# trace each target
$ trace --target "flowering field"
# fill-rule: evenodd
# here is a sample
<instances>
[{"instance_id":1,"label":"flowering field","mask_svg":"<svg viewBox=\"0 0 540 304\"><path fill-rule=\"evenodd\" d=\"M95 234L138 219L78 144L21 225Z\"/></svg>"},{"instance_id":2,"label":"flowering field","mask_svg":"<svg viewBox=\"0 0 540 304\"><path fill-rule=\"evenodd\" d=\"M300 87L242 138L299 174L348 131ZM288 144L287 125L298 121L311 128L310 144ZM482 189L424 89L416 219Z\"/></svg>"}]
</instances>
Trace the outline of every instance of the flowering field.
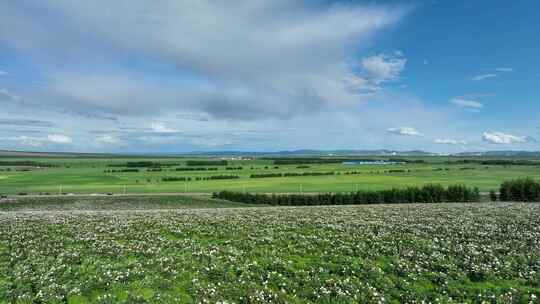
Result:
<instances>
[{"instance_id":1,"label":"flowering field","mask_svg":"<svg viewBox=\"0 0 540 304\"><path fill-rule=\"evenodd\" d=\"M540 294L540 204L492 203L488 204L455 204L258 208L148 210L20 211L0 212L0 303L404 303L464 303L536 303Z\"/></svg>"}]
</instances>

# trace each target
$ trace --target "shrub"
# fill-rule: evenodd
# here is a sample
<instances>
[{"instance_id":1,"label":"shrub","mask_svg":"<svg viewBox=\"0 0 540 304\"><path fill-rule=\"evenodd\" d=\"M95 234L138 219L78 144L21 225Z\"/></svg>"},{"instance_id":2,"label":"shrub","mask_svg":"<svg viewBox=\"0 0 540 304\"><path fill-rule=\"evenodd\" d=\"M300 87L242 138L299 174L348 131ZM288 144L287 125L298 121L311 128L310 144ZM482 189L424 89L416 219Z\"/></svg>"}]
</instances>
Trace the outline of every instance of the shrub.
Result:
<instances>
[{"instance_id":1,"label":"shrub","mask_svg":"<svg viewBox=\"0 0 540 304\"><path fill-rule=\"evenodd\" d=\"M243 167L241 166L237 166L239 167L226 167L226 170L243 170Z\"/></svg>"},{"instance_id":2,"label":"shrub","mask_svg":"<svg viewBox=\"0 0 540 304\"><path fill-rule=\"evenodd\" d=\"M492 190L489 192L490 200L494 202L498 200L498 198L497 193L493 190Z\"/></svg>"}]
</instances>

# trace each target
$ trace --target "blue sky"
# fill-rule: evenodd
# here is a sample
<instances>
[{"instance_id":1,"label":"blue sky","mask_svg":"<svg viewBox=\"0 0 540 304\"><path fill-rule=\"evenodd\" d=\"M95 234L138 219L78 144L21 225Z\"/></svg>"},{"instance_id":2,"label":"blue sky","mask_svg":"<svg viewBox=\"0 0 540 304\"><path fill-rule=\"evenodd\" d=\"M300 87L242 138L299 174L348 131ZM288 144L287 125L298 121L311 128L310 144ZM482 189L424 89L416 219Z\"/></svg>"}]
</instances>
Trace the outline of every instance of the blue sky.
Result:
<instances>
[{"instance_id":1,"label":"blue sky","mask_svg":"<svg viewBox=\"0 0 540 304\"><path fill-rule=\"evenodd\" d=\"M540 123L537 116L540 111L540 40L535 38L540 30L540 3L534 1L333 1L240 0L231 2L205 0L197 1L119 1L21 0L0 2L0 149L97 152L174 152L223 150L270 151L301 149L421 149L437 152L501 150L540 150Z\"/></svg>"}]
</instances>

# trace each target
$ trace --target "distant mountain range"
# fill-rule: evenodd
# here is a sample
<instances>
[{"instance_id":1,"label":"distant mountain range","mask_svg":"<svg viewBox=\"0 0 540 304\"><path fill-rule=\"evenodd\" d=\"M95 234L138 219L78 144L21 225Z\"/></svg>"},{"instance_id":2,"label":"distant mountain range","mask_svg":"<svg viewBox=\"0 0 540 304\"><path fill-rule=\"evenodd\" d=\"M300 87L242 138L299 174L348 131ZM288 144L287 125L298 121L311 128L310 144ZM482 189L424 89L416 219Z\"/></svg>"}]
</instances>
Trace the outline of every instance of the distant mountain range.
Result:
<instances>
[{"instance_id":1,"label":"distant mountain range","mask_svg":"<svg viewBox=\"0 0 540 304\"><path fill-rule=\"evenodd\" d=\"M263 156L287 156L291 157L298 156L422 156L439 155L437 154L419 150L407 151L398 151L382 149L378 150L315 150L304 149L300 150L285 151L269 152L253 152L231 151L197 151L188 153L184 153L184 155L196 155L219 156L238 156L242 155Z\"/></svg>"},{"instance_id":2,"label":"distant mountain range","mask_svg":"<svg viewBox=\"0 0 540 304\"><path fill-rule=\"evenodd\" d=\"M187 156L223 156L236 157L234 156L277 157L326 156L433 156L446 155L462 157L484 156L491 157L540 157L540 151L495 151L473 152L465 152L450 154L433 153L420 150L401 151L384 149L374 150L356 150L352 149L334 150L320 150L302 149L300 150L271 152L235 151L198 151L183 153L123 153L119 154L109 153L82 153L60 152L44 152L22 151L14 151L0 150L0 157L99 157L164 157Z\"/></svg>"},{"instance_id":3,"label":"distant mountain range","mask_svg":"<svg viewBox=\"0 0 540 304\"><path fill-rule=\"evenodd\" d=\"M400 151L383 149L375 150L356 150L352 149L348 150L312 150L305 149L301 150L286 151L270 152L252 152L230 151L217 151L209 152L205 151L185 153L182 155L194 155L217 156L239 156L243 155L262 156L282 156L286 157L315 156L436 156L445 155L463 157L483 156L494 157L540 157L540 151L495 151L473 152L465 152L448 154L428 152L421 150Z\"/></svg>"}]
</instances>

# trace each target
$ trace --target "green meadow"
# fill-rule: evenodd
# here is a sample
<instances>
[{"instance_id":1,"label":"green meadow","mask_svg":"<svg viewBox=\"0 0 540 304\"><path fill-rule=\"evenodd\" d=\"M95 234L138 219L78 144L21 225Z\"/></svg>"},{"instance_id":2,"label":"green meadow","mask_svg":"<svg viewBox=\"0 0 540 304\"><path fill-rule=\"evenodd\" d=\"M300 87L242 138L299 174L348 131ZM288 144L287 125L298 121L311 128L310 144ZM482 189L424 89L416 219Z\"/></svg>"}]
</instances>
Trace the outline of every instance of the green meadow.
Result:
<instances>
[{"instance_id":1,"label":"green meadow","mask_svg":"<svg viewBox=\"0 0 540 304\"><path fill-rule=\"evenodd\" d=\"M272 160L259 159L251 160L228 160L227 166L192 166L196 168L218 168L210 171L176 171L177 168L186 168L187 158L58 158L0 158L1 162L20 161L32 161L43 166L0 166L0 194L16 194L20 193L33 194L46 193L50 194L69 193L83 194L100 193L190 193L209 193L222 190L275 193L342 192L349 192L357 190L377 190L422 185L432 183L445 185L460 184L478 187L484 192L497 189L502 181L522 177L530 177L540 180L540 165L533 162L529 165L483 165L479 163L459 163L454 159L439 157L422 157L423 163L350 165L341 163L321 164L307 164L275 165ZM146 168L137 168L138 172L106 172L126 169L125 164L139 161L149 161L160 164L160 171L154 172ZM251 175L288 174L314 174L334 172L330 175L251 178ZM213 176L238 176L238 178L205 180ZM185 178L190 180L163 181L163 177ZM242 167L242 170L226 170L227 167Z\"/></svg>"}]
</instances>

